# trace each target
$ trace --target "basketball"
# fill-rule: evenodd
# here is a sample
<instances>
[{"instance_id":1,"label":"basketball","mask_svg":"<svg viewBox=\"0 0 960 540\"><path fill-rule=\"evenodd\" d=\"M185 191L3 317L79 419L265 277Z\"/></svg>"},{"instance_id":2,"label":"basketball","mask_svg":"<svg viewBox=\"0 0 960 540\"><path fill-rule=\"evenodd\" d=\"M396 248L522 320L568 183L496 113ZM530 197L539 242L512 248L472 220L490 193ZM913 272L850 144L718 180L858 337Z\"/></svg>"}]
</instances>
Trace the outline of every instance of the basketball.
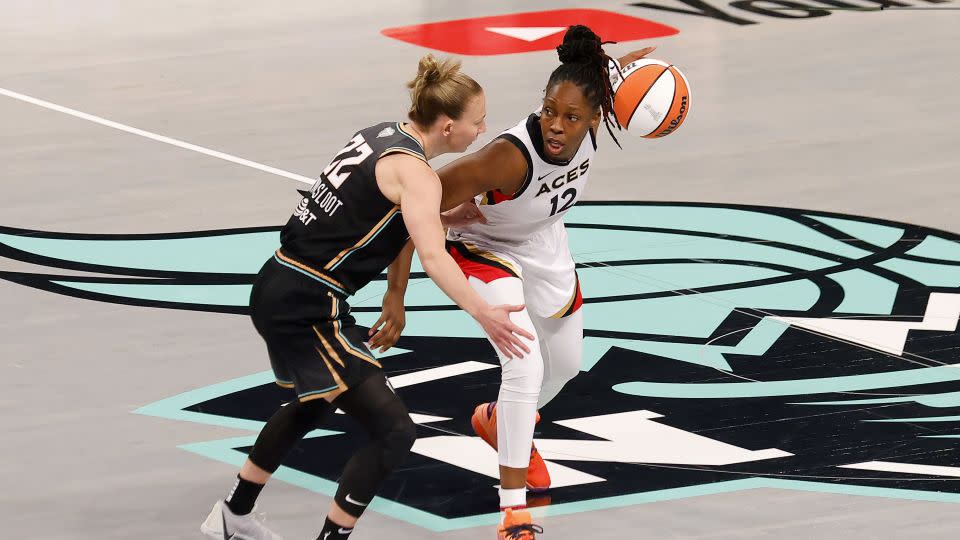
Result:
<instances>
[{"instance_id":1,"label":"basketball","mask_svg":"<svg viewBox=\"0 0 960 540\"><path fill-rule=\"evenodd\" d=\"M626 65L621 69L623 74L612 72L614 96L614 112L620 125L632 135L645 138L660 138L675 132L683 123L690 110L690 91L687 79L677 67L659 60L643 58Z\"/></svg>"}]
</instances>

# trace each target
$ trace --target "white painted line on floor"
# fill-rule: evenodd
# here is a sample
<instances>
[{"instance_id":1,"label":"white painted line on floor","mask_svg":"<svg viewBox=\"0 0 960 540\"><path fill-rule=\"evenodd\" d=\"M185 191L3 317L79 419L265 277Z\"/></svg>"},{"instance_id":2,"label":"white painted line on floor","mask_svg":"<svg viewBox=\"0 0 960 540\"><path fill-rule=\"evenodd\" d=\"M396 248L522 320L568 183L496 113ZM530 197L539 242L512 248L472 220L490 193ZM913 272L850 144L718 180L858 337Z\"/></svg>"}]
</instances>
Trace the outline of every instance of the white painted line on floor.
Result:
<instances>
[{"instance_id":1,"label":"white painted line on floor","mask_svg":"<svg viewBox=\"0 0 960 540\"><path fill-rule=\"evenodd\" d=\"M315 180L301 175L214 150L129 126L76 110L5 89L0 87L0 94L15 99L51 110L59 112L105 126L167 144L237 164L311 185L315 182Z\"/></svg>"},{"instance_id":2,"label":"white painted line on floor","mask_svg":"<svg viewBox=\"0 0 960 540\"><path fill-rule=\"evenodd\" d=\"M390 381L394 388L400 388L437 380L447 378L455 377L459 375L497 368L499 365L474 361L466 361L417 371L414 372L390 377Z\"/></svg>"},{"instance_id":3,"label":"white painted line on floor","mask_svg":"<svg viewBox=\"0 0 960 540\"><path fill-rule=\"evenodd\" d=\"M871 461L867 462L837 466L843 468L858 469L874 471L939 476L956 477L960 477L960 467L946 466L941 466L907 463L880 461Z\"/></svg>"}]
</instances>

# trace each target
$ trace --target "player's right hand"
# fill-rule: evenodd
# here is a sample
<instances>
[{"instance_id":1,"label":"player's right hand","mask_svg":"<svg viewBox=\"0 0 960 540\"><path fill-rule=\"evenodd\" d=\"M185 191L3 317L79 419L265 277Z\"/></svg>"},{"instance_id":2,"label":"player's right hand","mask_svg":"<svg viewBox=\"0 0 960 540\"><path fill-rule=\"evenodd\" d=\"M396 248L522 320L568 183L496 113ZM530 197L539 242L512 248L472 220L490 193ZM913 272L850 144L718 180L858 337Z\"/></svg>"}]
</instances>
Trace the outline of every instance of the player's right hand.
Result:
<instances>
[{"instance_id":1,"label":"player's right hand","mask_svg":"<svg viewBox=\"0 0 960 540\"><path fill-rule=\"evenodd\" d=\"M646 56L652 52L657 48L655 47L646 47L641 49L633 51L619 58L618 61L621 67L625 66L630 63Z\"/></svg>"},{"instance_id":2,"label":"player's right hand","mask_svg":"<svg viewBox=\"0 0 960 540\"><path fill-rule=\"evenodd\" d=\"M487 221L481 209L472 201L468 201L446 212L441 213L441 222L445 228L459 228L467 226L473 223L480 223L485 224Z\"/></svg>"},{"instance_id":3,"label":"player's right hand","mask_svg":"<svg viewBox=\"0 0 960 540\"><path fill-rule=\"evenodd\" d=\"M525 338L530 341L535 340L533 335L511 321L509 313L523 311L526 307L522 305L500 305L496 306L489 306L478 315L477 320L497 349L509 359L521 358L531 350L519 337Z\"/></svg>"}]
</instances>

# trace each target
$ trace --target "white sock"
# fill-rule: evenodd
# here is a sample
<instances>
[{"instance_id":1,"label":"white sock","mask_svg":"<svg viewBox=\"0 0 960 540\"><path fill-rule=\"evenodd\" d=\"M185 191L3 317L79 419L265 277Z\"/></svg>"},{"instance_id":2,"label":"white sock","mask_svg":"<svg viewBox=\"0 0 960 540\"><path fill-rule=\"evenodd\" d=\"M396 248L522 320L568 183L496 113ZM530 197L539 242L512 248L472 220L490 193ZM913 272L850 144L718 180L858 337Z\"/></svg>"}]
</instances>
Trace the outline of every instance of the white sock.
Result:
<instances>
[{"instance_id":1,"label":"white sock","mask_svg":"<svg viewBox=\"0 0 960 540\"><path fill-rule=\"evenodd\" d=\"M501 509L516 507L526 507L526 488L508 489L500 488L499 492Z\"/></svg>"}]
</instances>

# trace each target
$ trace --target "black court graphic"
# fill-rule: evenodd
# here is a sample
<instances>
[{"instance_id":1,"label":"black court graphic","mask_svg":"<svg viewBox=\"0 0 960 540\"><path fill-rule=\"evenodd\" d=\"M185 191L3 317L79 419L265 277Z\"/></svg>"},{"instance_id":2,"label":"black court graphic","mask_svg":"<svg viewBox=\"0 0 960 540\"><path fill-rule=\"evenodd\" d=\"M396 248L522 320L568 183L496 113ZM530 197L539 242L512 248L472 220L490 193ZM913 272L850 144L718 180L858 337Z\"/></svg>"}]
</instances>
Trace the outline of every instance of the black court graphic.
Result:
<instances>
[{"instance_id":1,"label":"black court graphic","mask_svg":"<svg viewBox=\"0 0 960 540\"><path fill-rule=\"evenodd\" d=\"M550 469L556 486L531 505L549 504L553 515L762 486L943 501L960 501L960 369L956 368L957 320L960 313L960 237L947 232L875 219L782 208L662 203L580 203L566 218L585 298L585 368L542 413L535 440ZM381 359L392 383L412 412L420 436L407 463L391 477L370 508L438 531L496 522L496 454L470 432L469 416L477 403L495 399L500 375L493 352L472 321L457 309L415 268L407 296L409 322L395 354ZM3 256L48 266L49 274L3 273L1 278L59 294L134 305L243 314L252 276L276 246L278 228L146 236L83 236L3 230L0 239ZM185 450L239 465L263 422L293 394L272 384L264 352L264 372L186 392L139 409L140 413L251 429L250 437L186 445ZM363 435L350 419L338 414L298 446L276 478L332 495L338 472ZM375 321L384 284L381 279L356 294L355 312L362 325ZM110 274L103 278L62 276L59 268Z\"/></svg>"}]
</instances>

